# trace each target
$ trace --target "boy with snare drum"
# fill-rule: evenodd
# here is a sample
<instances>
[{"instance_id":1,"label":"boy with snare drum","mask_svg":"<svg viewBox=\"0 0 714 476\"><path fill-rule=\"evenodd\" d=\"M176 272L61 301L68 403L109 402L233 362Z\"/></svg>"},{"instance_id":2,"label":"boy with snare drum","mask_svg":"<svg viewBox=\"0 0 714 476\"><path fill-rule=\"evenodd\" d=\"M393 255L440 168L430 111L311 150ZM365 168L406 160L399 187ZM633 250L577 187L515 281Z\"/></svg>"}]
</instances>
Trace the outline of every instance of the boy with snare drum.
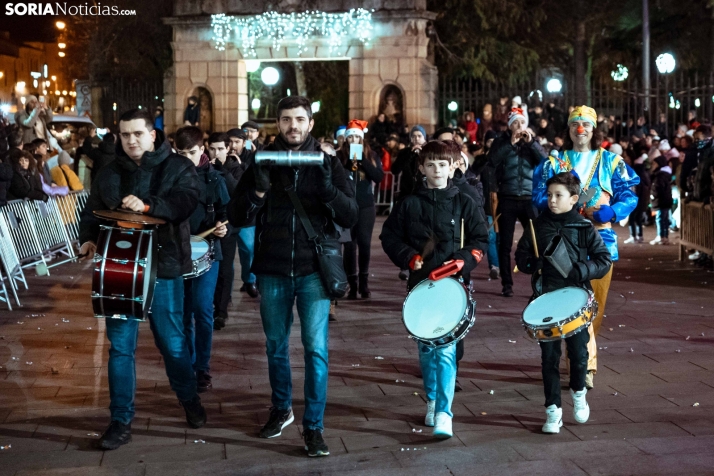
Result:
<instances>
[{"instance_id":1,"label":"boy with snare drum","mask_svg":"<svg viewBox=\"0 0 714 476\"><path fill-rule=\"evenodd\" d=\"M473 199L459 192L449 179L453 157L448 145L440 141L431 141L423 147L419 156L419 170L424 176L423 183L419 184L415 192L397 204L384 224L380 237L384 251L398 268L411 270L408 285L409 290L427 278L431 272L449 260L463 260L461 273L466 276L475 268L487 247L488 237L485 221ZM439 438L448 438L452 436L452 417L451 406L453 398L456 374L456 345L452 344L437 348L418 342L419 356L427 400L426 425L434 427L433 435Z\"/></svg>"},{"instance_id":2,"label":"boy with snare drum","mask_svg":"<svg viewBox=\"0 0 714 476\"><path fill-rule=\"evenodd\" d=\"M590 280L600 278L607 274L612 264L610 254L602 239L591 223L579 213L580 180L572 172L562 172L547 180L547 208L534 222L538 254L535 250L529 230L525 231L518 244L516 255L517 268L527 274L540 274L540 286L543 294L569 287L583 288L592 291ZM543 433L558 433L562 423L559 364L561 356L561 339L540 342L542 354L542 371L546 401L546 421L542 428ZM573 413L578 424L587 422L590 411L586 399L585 379L587 371L589 332L584 328L565 339L570 365L570 391L574 406ZM560 263L544 260L542 254L558 235L567 252L559 255L564 259ZM565 278L563 269L571 268Z\"/></svg>"}]
</instances>

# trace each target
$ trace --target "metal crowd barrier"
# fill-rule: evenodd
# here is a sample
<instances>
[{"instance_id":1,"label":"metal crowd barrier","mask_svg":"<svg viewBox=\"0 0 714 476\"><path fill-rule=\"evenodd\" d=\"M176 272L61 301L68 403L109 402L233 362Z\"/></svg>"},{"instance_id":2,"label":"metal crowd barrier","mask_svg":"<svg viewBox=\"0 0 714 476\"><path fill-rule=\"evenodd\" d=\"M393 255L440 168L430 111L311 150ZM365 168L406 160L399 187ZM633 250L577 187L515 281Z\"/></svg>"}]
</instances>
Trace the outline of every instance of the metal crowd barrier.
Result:
<instances>
[{"instance_id":1,"label":"metal crowd barrier","mask_svg":"<svg viewBox=\"0 0 714 476\"><path fill-rule=\"evenodd\" d=\"M375 185L375 207L385 207L386 214L390 213L398 195L401 176L401 174L394 176L390 171L385 171L383 179L381 183Z\"/></svg>"},{"instance_id":2,"label":"metal crowd barrier","mask_svg":"<svg viewBox=\"0 0 714 476\"><path fill-rule=\"evenodd\" d=\"M23 269L42 263L46 265L51 255L63 255L71 258L75 256L75 245L78 244L80 214L88 199L88 191L71 192L65 197L51 197L47 202L28 200L14 200L7 203L5 207L0 207L0 259L4 272L0 274L0 301L7 302L8 308L12 309L8 292L3 279L7 280L17 306L21 306L16 292L20 284L28 288Z\"/></svg>"},{"instance_id":3,"label":"metal crowd barrier","mask_svg":"<svg viewBox=\"0 0 714 476\"><path fill-rule=\"evenodd\" d=\"M714 254L714 210L712 205L699 202L690 202L688 203L680 203L681 213L679 258L683 261L686 249L694 249L706 254L710 255Z\"/></svg>"}]
</instances>

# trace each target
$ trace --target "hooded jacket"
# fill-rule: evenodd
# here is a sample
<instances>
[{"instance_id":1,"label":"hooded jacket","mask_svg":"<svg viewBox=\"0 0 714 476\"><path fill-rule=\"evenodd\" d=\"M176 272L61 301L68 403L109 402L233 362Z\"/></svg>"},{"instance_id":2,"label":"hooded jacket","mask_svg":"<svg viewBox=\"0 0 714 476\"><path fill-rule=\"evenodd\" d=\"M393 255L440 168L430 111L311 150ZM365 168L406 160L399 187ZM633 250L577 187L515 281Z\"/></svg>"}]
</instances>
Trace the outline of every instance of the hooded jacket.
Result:
<instances>
[{"instance_id":1,"label":"hooded jacket","mask_svg":"<svg viewBox=\"0 0 714 476\"><path fill-rule=\"evenodd\" d=\"M102 169L93 183L88 201L81 215L79 239L81 244L90 241L97 241L101 224L111 224L94 216L94 210L120 209L122 199L129 195L134 195L143 201L149 208L147 215L165 220L167 224L158 226L156 234L158 268L156 277L169 279L179 277L192 270L191 255L189 218L198 204L199 191L195 167L190 160L173 152L162 131L156 129L155 151L145 152L139 166L124 152L120 140L116 147L116 159Z\"/></svg>"},{"instance_id":2,"label":"hooded jacket","mask_svg":"<svg viewBox=\"0 0 714 476\"><path fill-rule=\"evenodd\" d=\"M196 168L198 189L199 187L198 205L189 219L191 234L196 235L215 226L217 221L222 222L226 220L226 208L230 199L224 178L218 171L213 168L204 154L206 164ZM222 253L220 241L210 234L206 240L213 244L213 258L217 261L222 260Z\"/></svg>"},{"instance_id":3,"label":"hooded jacket","mask_svg":"<svg viewBox=\"0 0 714 476\"><path fill-rule=\"evenodd\" d=\"M544 210L534 222L536 238L540 258L536 259L530 233L528 229L519 240L515 256L518 269L527 274L534 274L538 268L534 265L538 259L542 260L542 292L546 293L570 286L579 287L591 290L590 280L603 278L609 271L612 264L610 252L601 237L590 221L585 218L575 209L563 214L554 214L548 209ZM573 270L567 278L563 278L561 274L546 260L542 258L544 251L556 235L564 235L567 252L573 264ZM588 250L583 254L580 249Z\"/></svg>"},{"instance_id":4,"label":"hooded jacket","mask_svg":"<svg viewBox=\"0 0 714 476\"><path fill-rule=\"evenodd\" d=\"M429 273L451 259L464 259L463 273L467 274L476 267L477 263L470 251L479 250L485 253L488 246L488 234L483 215L479 212L477 204L467 195L461 193L457 187L450 184L444 189L429 189L425 187L418 187L415 193L405 198L397 204L385 222L380 237L383 249L393 263L401 269L408 269L412 258L417 254L422 257L423 265L420 270L411 272L408 283L410 289L428 277ZM461 219L464 220L464 246L461 250Z\"/></svg>"},{"instance_id":5,"label":"hooded jacket","mask_svg":"<svg viewBox=\"0 0 714 476\"><path fill-rule=\"evenodd\" d=\"M103 141L95 148L92 148L88 155L92 162L91 178L92 182L95 180L99 172L108 164L114 160L115 156L115 144Z\"/></svg>"},{"instance_id":6,"label":"hooded jacket","mask_svg":"<svg viewBox=\"0 0 714 476\"><path fill-rule=\"evenodd\" d=\"M512 133L510 131L495 139L489 152L488 167L490 175L489 180L491 187L491 192L498 191L499 198L522 199L529 199L533 192L533 172L542 160L546 159L547 155L540 144L534 139L529 143L523 143L511 144Z\"/></svg>"},{"instance_id":7,"label":"hooded jacket","mask_svg":"<svg viewBox=\"0 0 714 476\"><path fill-rule=\"evenodd\" d=\"M7 194L7 200L25 199L40 200L46 202L49 198L47 194L43 191L42 180L38 171L33 173L29 171L24 173L15 169L12 174L9 190Z\"/></svg>"},{"instance_id":8,"label":"hooded jacket","mask_svg":"<svg viewBox=\"0 0 714 476\"><path fill-rule=\"evenodd\" d=\"M348 183L344 168L337 157L322 154L330 162L332 175L332 183L336 189L336 195L326 203L319 198L318 183L323 179L319 166L302 166L297 168L277 166L270 167L270 190L260 199L255 192L255 178L253 161L236 188L228 208L228 218L234 227L245 227L255 219L256 224L255 241L255 253L251 271L255 274L264 274L284 276L306 276L319 270L315 248L303 226L286 191L286 184L294 188L316 233L336 238L338 234L332 222L344 228L350 228L356 224L358 217L358 206L354 196L354 187ZM311 135L300 147L300 151L322 151L320 145ZM279 135L265 150L288 150Z\"/></svg>"}]
</instances>

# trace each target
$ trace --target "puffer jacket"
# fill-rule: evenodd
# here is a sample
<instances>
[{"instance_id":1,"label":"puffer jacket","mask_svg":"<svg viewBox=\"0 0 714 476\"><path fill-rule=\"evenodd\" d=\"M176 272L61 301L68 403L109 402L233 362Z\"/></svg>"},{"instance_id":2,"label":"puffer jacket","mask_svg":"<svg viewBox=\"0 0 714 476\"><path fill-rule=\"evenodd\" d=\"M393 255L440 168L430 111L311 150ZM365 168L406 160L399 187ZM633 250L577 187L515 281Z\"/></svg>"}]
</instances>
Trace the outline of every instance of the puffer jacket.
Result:
<instances>
[{"instance_id":1,"label":"puffer jacket","mask_svg":"<svg viewBox=\"0 0 714 476\"><path fill-rule=\"evenodd\" d=\"M337 190L334 199L324 203L319 197L318 184L322 177L319 166L302 166L297 168L277 166L270 167L271 189L260 199L255 192L255 177L252 162L233 193L228 209L228 218L234 227L241 228L255 220L256 225L254 258L251 270L254 274L263 274L285 276L305 276L319 271L315 248L303 226L286 191L286 186L293 186L317 235L337 238L338 234L333 222L344 228L350 228L356 224L358 217L358 208L354 193L354 187L349 183L342 165L337 157L325 155L330 161L332 173L332 183ZM321 151L320 144L311 136L301 146L300 151ZM288 150L278 136L275 142L267 146L265 150Z\"/></svg>"},{"instance_id":2,"label":"puffer jacket","mask_svg":"<svg viewBox=\"0 0 714 476\"><path fill-rule=\"evenodd\" d=\"M652 175L652 179L651 196L652 200L651 204L653 210L664 210L671 209L674 203L673 201L672 188L672 175L670 166L666 166L656 170Z\"/></svg>"},{"instance_id":3,"label":"puffer jacket","mask_svg":"<svg viewBox=\"0 0 714 476\"><path fill-rule=\"evenodd\" d=\"M570 286L579 287L591 290L590 280L604 277L609 271L612 264L611 255L599 234L590 221L581 216L575 209L563 214L554 214L547 208L534 222L536 238L540 259L542 263L542 292L544 293ZM573 264L573 270L567 278L563 278L561 274L546 260L542 257L544 252L555 236L560 234L565 237L565 242L568 254ZM515 257L518 269L527 274L534 274L537 268L535 264L536 260L530 231L526 230L518 243Z\"/></svg>"},{"instance_id":4,"label":"puffer jacket","mask_svg":"<svg viewBox=\"0 0 714 476\"><path fill-rule=\"evenodd\" d=\"M44 191L41 177L38 172L33 173L29 172L23 173L18 170L14 170L11 177L10 186L7 195L7 200L26 199L39 200L47 202L49 197Z\"/></svg>"},{"instance_id":5,"label":"puffer jacket","mask_svg":"<svg viewBox=\"0 0 714 476\"><path fill-rule=\"evenodd\" d=\"M411 272L408 283L410 289L428 277L429 273L451 259L464 259L463 274L467 274L476 267L477 263L470 251L481 250L484 254L488 246L488 236L486 223L475 202L467 195L462 194L457 187L450 183L446 189L430 189L420 186L415 192L397 204L385 222L380 237L383 249L393 263L401 269L408 269L412 259L417 254L422 257L423 265L420 270ZM460 247L462 218L464 222L464 248Z\"/></svg>"},{"instance_id":6,"label":"puffer jacket","mask_svg":"<svg viewBox=\"0 0 714 476\"><path fill-rule=\"evenodd\" d=\"M495 139L489 152L488 165L490 177L491 192L497 191L500 199L530 199L533 192L533 171L547 155L542 147L535 139L528 143L512 145L511 141L512 133L509 131Z\"/></svg>"},{"instance_id":7,"label":"puffer jacket","mask_svg":"<svg viewBox=\"0 0 714 476\"><path fill-rule=\"evenodd\" d=\"M383 170L381 161L376 153L372 151L372 159L375 163L374 165L368 160L364 159L357 162L358 166L357 171L352 171L352 162L348 161L341 149L337 154L344 166L346 175L354 182L356 198L359 208L375 207L374 184L380 184L385 175Z\"/></svg>"},{"instance_id":8,"label":"puffer jacket","mask_svg":"<svg viewBox=\"0 0 714 476\"><path fill-rule=\"evenodd\" d=\"M157 263L157 277L169 279L179 277L192 270L191 255L189 218L197 206L199 193L195 168L190 160L173 152L162 131L156 129L155 151L144 153L139 166L127 156L119 142L116 148L116 159L104 167L97 175L97 180L93 182L89 198L81 216L79 242L97 241L100 225L111 223L100 219L93 215L94 210L120 209L122 199L129 195L134 195L150 206L147 215L165 220L167 224L158 226L156 237L158 246Z\"/></svg>"}]
</instances>

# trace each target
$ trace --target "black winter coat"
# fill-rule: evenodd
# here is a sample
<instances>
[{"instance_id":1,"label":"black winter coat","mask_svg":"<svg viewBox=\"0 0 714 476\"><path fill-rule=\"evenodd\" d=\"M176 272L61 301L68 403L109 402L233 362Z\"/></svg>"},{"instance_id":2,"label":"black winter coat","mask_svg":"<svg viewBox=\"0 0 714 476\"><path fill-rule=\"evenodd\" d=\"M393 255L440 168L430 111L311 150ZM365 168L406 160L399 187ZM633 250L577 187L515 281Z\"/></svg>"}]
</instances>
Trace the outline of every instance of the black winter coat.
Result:
<instances>
[{"instance_id":1,"label":"black winter coat","mask_svg":"<svg viewBox=\"0 0 714 476\"><path fill-rule=\"evenodd\" d=\"M357 203L360 209L364 208L375 207L374 184L380 184L384 177L384 173L381 161L375 152L372 152L372 157L376 164L375 166L368 160L357 161L358 167L357 171L352 171L352 162L346 159L340 150L337 155L343 163L346 171L346 175L351 178L354 182Z\"/></svg>"},{"instance_id":2,"label":"black winter coat","mask_svg":"<svg viewBox=\"0 0 714 476\"><path fill-rule=\"evenodd\" d=\"M574 209L569 212L557 215L546 209L534 222L535 231L539 254L542 265L542 289L544 293L570 286L580 287L591 290L590 280L604 277L609 271L612 264L611 256L600 235L590 222L582 216ZM544 251L558 233L564 237L568 254L573 264L573 271L566 279L546 260L542 258ZM530 231L526 230L519 241L515 255L518 269L527 274L535 274L537 267ZM587 253L581 253L581 248L587 249ZM583 254L588 259L583 259Z\"/></svg>"},{"instance_id":3,"label":"black winter coat","mask_svg":"<svg viewBox=\"0 0 714 476\"><path fill-rule=\"evenodd\" d=\"M490 176L489 180L492 192L497 191L500 198L523 199L531 199L533 190L533 171L547 155L540 144L534 139L530 143L511 145L512 134L510 130L501 136L495 139L489 152L488 165Z\"/></svg>"},{"instance_id":4,"label":"black winter coat","mask_svg":"<svg viewBox=\"0 0 714 476\"><path fill-rule=\"evenodd\" d=\"M644 163L635 163L632 168L640 179L639 184L635 186L635 193L638 198L638 203L635 212L638 213L642 213L647 210L650 202L650 192L652 183L649 172L646 168Z\"/></svg>"},{"instance_id":5,"label":"black winter coat","mask_svg":"<svg viewBox=\"0 0 714 476\"><path fill-rule=\"evenodd\" d=\"M227 217L226 208L230 200L230 196L227 189L225 181L222 175L209 164L196 168L198 180L197 181L199 191L198 198L198 205L192 214L189 219L191 235L195 235L214 227L217 221L226 221ZM209 235L206 239L213 244L213 256L216 261L222 260L222 252L220 244L220 240L216 239L213 235Z\"/></svg>"},{"instance_id":6,"label":"black winter coat","mask_svg":"<svg viewBox=\"0 0 714 476\"><path fill-rule=\"evenodd\" d=\"M119 209L123 198L129 195L134 195L150 206L147 215L163 219L168 223L157 228L158 260L157 277L169 279L179 277L192 270L189 220L198 203L199 191L194 164L187 158L172 152L170 144L166 140L162 131L156 129L155 151L144 153L139 166L127 156L119 142L116 149L116 159L101 170L93 183L88 201L81 215L79 242L97 241L100 224L109 224L94 216L93 210Z\"/></svg>"},{"instance_id":7,"label":"black winter coat","mask_svg":"<svg viewBox=\"0 0 714 476\"><path fill-rule=\"evenodd\" d=\"M342 165L337 157L325 155L331 164L332 182L337 190L336 196L327 203L319 199L318 184L322 177L320 167L306 166L295 168L274 166L270 168L271 189L262 199L255 194L255 177L252 163L236 189L228 208L228 217L233 227L244 227L256 220L255 253L251 271L256 274L287 276L306 276L319 271L315 249L299 219L286 190L286 184L295 188L297 194L316 233L337 238L338 234L332 222L344 228L350 228L356 224L358 217L358 207L354 195L354 187L349 183ZM306 151L321 151L320 145L311 135L299 150ZM286 150L277 138L266 150Z\"/></svg>"},{"instance_id":8,"label":"black winter coat","mask_svg":"<svg viewBox=\"0 0 714 476\"><path fill-rule=\"evenodd\" d=\"M473 199L461 193L458 188L449 183L446 189L429 189L421 186L414 194L407 197L396 205L385 222L380 237L383 249L393 263L401 269L408 269L412 258L417 254L421 255L424 263L420 270L411 272L408 283L410 289L428 277L429 273L451 259L459 259L464 260L463 274L467 274L476 267L477 263L470 251L478 249L485 253L488 246L487 226ZM461 230L461 219L464 219L464 247L460 250ZM433 246L433 251L427 251Z\"/></svg>"},{"instance_id":9,"label":"black winter coat","mask_svg":"<svg viewBox=\"0 0 714 476\"><path fill-rule=\"evenodd\" d=\"M11 186L13 175L12 165L8 163L0 163L0 206L4 206L7 204L9 192Z\"/></svg>"},{"instance_id":10,"label":"black winter coat","mask_svg":"<svg viewBox=\"0 0 714 476\"><path fill-rule=\"evenodd\" d=\"M7 195L7 200L26 199L46 201L49 199L48 195L44 193L39 172L23 174L13 170L9 191Z\"/></svg>"},{"instance_id":11,"label":"black winter coat","mask_svg":"<svg viewBox=\"0 0 714 476\"><path fill-rule=\"evenodd\" d=\"M671 168L668 166L656 170L652 175L652 185L651 192L652 200L651 205L654 210L662 210L671 209L673 205L673 200L671 184L672 180Z\"/></svg>"},{"instance_id":12,"label":"black winter coat","mask_svg":"<svg viewBox=\"0 0 714 476\"><path fill-rule=\"evenodd\" d=\"M115 159L115 145L103 141L95 148L91 149L88 155L93 163L91 173L91 178L92 182L95 180L100 170Z\"/></svg>"},{"instance_id":13,"label":"black winter coat","mask_svg":"<svg viewBox=\"0 0 714 476\"><path fill-rule=\"evenodd\" d=\"M401 150L397 155L396 159L392 162L390 170L395 178L401 173L399 189L399 199L403 198L414 193L418 185L417 180L419 158L418 153L413 151L409 146Z\"/></svg>"}]
</instances>

